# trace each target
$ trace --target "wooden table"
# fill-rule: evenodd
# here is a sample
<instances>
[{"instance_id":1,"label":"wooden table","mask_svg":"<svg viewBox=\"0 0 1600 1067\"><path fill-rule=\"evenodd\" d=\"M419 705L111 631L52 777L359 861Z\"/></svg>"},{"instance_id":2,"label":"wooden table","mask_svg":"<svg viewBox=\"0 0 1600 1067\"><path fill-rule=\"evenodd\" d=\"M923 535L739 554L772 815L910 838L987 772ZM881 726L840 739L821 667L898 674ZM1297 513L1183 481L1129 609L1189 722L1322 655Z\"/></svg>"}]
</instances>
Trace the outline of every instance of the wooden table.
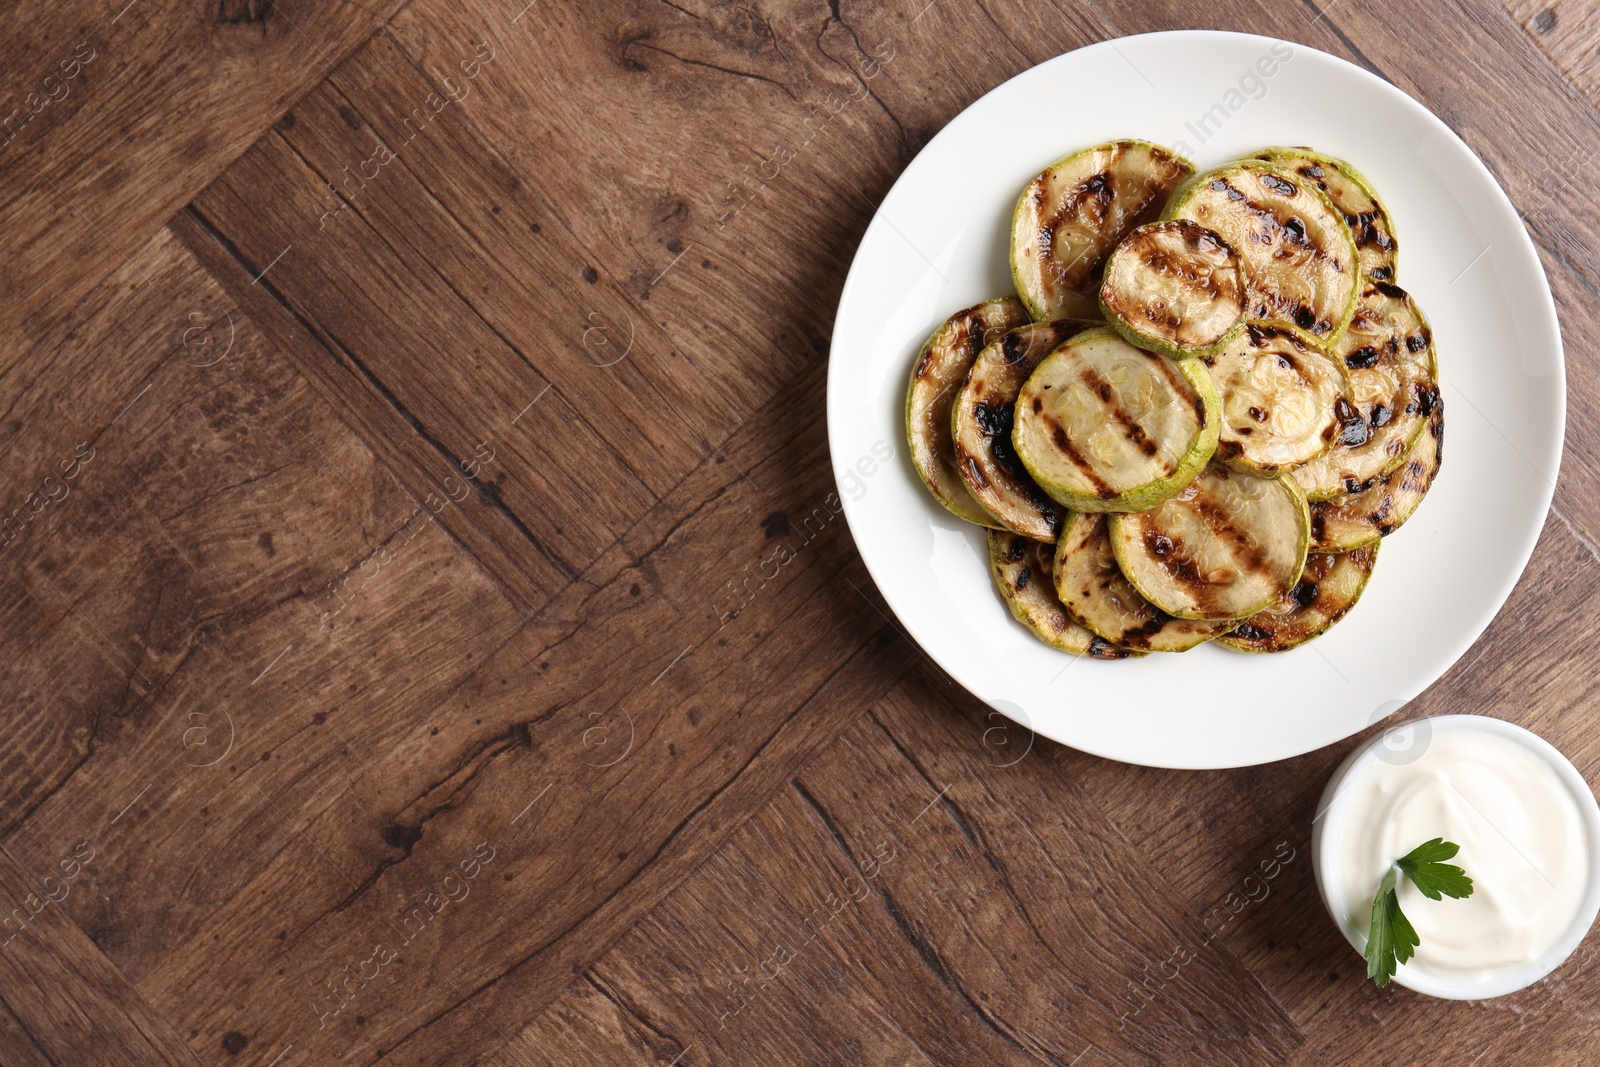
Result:
<instances>
[{"instance_id":1,"label":"wooden table","mask_svg":"<svg viewBox=\"0 0 1600 1067\"><path fill-rule=\"evenodd\" d=\"M15 0L5 17L0 114L0 421L5 539L0 795L0 1059L6 1066L134 1064L857 1064L1592 1063L1600 982L1593 940L1547 982L1489 1004L1449 1004L1371 986L1316 900L1307 845L1315 797L1353 740L1280 764L1214 774L1131 769L1009 732L902 637L859 561L833 496L822 407L831 320L845 271L876 202L925 141L978 95L1036 62L1105 37L1200 24L1276 35L1353 59L1426 102L1480 153L1525 214L1563 315L1571 394L1568 455L1554 510L1525 579L1479 645L1409 712L1486 711L1537 729L1596 775L1594 595L1600 591L1600 309L1600 13L1588 2L1474 4L1082 2L732 3L535 0Z\"/></svg>"}]
</instances>

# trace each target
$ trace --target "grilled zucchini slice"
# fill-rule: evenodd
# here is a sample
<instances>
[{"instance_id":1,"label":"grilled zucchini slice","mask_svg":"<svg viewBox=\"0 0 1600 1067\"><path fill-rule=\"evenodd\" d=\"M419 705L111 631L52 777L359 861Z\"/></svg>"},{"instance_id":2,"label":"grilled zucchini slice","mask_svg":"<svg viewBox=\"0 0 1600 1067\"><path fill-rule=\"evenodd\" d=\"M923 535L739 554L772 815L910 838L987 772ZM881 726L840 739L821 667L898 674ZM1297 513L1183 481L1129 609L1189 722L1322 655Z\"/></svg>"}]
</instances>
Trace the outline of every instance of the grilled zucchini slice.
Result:
<instances>
[{"instance_id":1,"label":"grilled zucchini slice","mask_svg":"<svg viewBox=\"0 0 1600 1067\"><path fill-rule=\"evenodd\" d=\"M1123 574L1115 558L1104 515L1071 513L1054 552L1054 574L1057 596L1070 617L1104 639L1120 646L1158 652L1183 652L1233 627L1234 623L1178 619L1161 611L1143 598Z\"/></svg>"},{"instance_id":2,"label":"grilled zucchini slice","mask_svg":"<svg viewBox=\"0 0 1600 1067\"><path fill-rule=\"evenodd\" d=\"M987 347L978 355L952 408L952 434L956 467L969 493L1002 528L1040 541L1055 542L1066 511L1042 490L1026 472L1012 445L1013 411L1018 392L1041 360L1066 339L1098 324L1088 320L1066 319L1050 323L1021 326Z\"/></svg>"},{"instance_id":3,"label":"grilled zucchini slice","mask_svg":"<svg viewBox=\"0 0 1600 1067\"><path fill-rule=\"evenodd\" d=\"M1070 619L1056 596L1052 579L1052 546L1012 533L992 530L987 534L992 577L1001 596L1013 616L1046 644L1062 651L1099 659L1122 659L1139 653L1111 644Z\"/></svg>"},{"instance_id":4,"label":"grilled zucchini slice","mask_svg":"<svg viewBox=\"0 0 1600 1067\"><path fill-rule=\"evenodd\" d=\"M1105 259L1131 229L1158 216L1171 193L1193 172L1193 165L1169 149L1139 140L1119 140L1069 155L1038 175L1024 188L1014 212L1011 241L1011 264L1017 290L1036 321L1049 321L1065 317L1092 317L1098 314L1096 294Z\"/></svg>"},{"instance_id":5,"label":"grilled zucchini slice","mask_svg":"<svg viewBox=\"0 0 1600 1067\"><path fill-rule=\"evenodd\" d=\"M1195 177L1175 194L1164 215L1169 219L1190 219L1218 233L1239 253L1249 279L1249 316L1303 329L1326 344L1332 345L1347 328L1358 291L1357 254L1350 228L1325 194L1314 184L1269 162L1245 159Z\"/></svg>"},{"instance_id":6,"label":"grilled zucchini slice","mask_svg":"<svg viewBox=\"0 0 1600 1067\"><path fill-rule=\"evenodd\" d=\"M1169 615L1191 619L1241 619L1262 611L1292 589L1303 569L1310 537L1310 521L1305 496L1288 477L1267 478L1234 472L1214 462L1178 495L1150 511L1111 516L1110 534L1116 558L1124 574L1143 597Z\"/></svg>"},{"instance_id":7,"label":"grilled zucchini slice","mask_svg":"<svg viewBox=\"0 0 1600 1067\"><path fill-rule=\"evenodd\" d=\"M1268 653L1286 651L1321 635L1342 619L1360 598L1375 565L1380 546L1373 544L1338 553L1314 553L1309 555L1299 580L1292 590L1271 607L1252 616L1217 642L1239 652Z\"/></svg>"},{"instance_id":8,"label":"grilled zucchini slice","mask_svg":"<svg viewBox=\"0 0 1600 1067\"><path fill-rule=\"evenodd\" d=\"M1311 500L1321 500L1347 493L1398 467L1426 424L1437 392L1437 364L1431 329L1413 300L1403 289L1386 282L1374 282L1366 287L1347 333L1333 351L1336 359L1346 367L1349 384L1349 403L1340 410L1341 429L1330 450L1297 470L1294 476Z\"/></svg>"},{"instance_id":9,"label":"grilled zucchini slice","mask_svg":"<svg viewBox=\"0 0 1600 1067\"><path fill-rule=\"evenodd\" d=\"M1133 511L1156 506L1194 479L1215 450L1220 419L1218 399L1206 369L1189 361L1177 362L1132 346L1107 327L1079 333L1046 356L1023 386L1015 406L1013 445L1026 470L1052 498L1079 512Z\"/></svg>"},{"instance_id":10,"label":"grilled zucchini slice","mask_svg":"<svg viewBox=\"0 0 1600 1067\"><path fill-rule=\"evenodd\" d=\"M1355 492L1311 505L1311 525L1314 551L1340 551L1372 543L1396 530L1412 516L1431 487L1442 462L1444 423L1443 398L1435 396L1431 401L1427 426L1396 469L1375 479Z\"/></svg>"},{"instance_id":11,"label":"grilled zucchini slice","mask_svg":"<svg viewBox=\"0 0 1600 1067\"><path fill-rule=\"evenodd\" d=\"M968 493L956 469L951 429L951 407L978 352L1010 330L1029 321L1025 307L1013 294L980 303L954 314L928 338L915 361L907 393L906 412L907 435L912 462L926 487L947 510L970 522L991 527L998 524Z\"/></svg>"},{"instance_id":12,"label":"grilled zucchini slice","mask_svg":"<svg viewBox=\"0 0 1600 1067\"><path fill-rule=\"evenodd\" d=\"M1359 269L1366 279L1381 281L1394 281L1398 250L1391 217L1375 190L1362 174L1347 162L1306 147L1278 147L1265 148L1256 158L1271 162L1317 185L1343 215L1355 241Z\"/></svg>"},{"instance_id":13,"label":"grilled zucchini slice","mask_svg":"<svg viewBox=\"0 0 1600 1067\"><path fill-rule=\"evenodd\" d=\"M1245 325L1246 279L1237 253L1221 236L1190 220L1149 223L1130 232L1108 258L1098 300L1107 323L1132 344L1176 359L1211 354L1221 350Z\"/></svg>"},{"instance_id":14,"label":"grilled zucchini slice","mask_svg":"<svg viewBox=\"0 0 1600 1067\"><path fill-rule=\"evenodd\" d=\"M1269 474L1291 470L1324 453L1341 429L1338 405L1344 400L1347 384L1339 365L1295 331L1252 322L1221 354L1202 357L1219 394L1223 415L1216 458L1237 470Z\"/></svg>"}]
</instances>

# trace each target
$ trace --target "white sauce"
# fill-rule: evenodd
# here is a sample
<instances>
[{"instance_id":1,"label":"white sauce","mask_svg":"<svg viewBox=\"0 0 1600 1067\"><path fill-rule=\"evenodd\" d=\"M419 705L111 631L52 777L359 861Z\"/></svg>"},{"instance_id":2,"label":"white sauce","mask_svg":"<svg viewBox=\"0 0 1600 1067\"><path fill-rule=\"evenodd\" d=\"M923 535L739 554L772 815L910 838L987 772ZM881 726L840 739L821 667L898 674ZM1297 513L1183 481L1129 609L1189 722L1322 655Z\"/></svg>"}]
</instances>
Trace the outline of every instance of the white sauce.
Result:
<instances>
[{"instance_id":1,"label":"white sauce","mask_svg":"<svg viewBox=\"0 0 1600 1067\"><path fill-rule=\"evenodd\" d=\"M1510 737L1475 729L1448 729L1435 733L1421 757L1405 766L1376 762L1349 777L1336 850L1346 927L1366 936L1374 893L1390 863L1437 836L1462 846L1454 861L1474 882L1470 898L1429 900L1401 876L1399 905L1418 933L1420 945L1406 969L1449 983L1474 983L1517 969L1539 958L1569 931L1585 896L1591 862L1584 820L1571 792L1544 757Z\"/></svg>"}]
</instances>

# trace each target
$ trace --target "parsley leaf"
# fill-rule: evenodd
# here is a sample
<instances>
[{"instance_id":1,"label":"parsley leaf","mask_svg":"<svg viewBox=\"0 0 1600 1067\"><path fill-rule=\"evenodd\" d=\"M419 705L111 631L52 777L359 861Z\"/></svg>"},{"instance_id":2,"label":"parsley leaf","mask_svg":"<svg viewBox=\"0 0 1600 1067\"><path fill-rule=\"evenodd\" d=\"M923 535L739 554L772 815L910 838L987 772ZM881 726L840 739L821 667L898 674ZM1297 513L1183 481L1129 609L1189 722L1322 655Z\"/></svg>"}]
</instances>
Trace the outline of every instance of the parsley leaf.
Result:
<instances>
[{"instance_id":1,"label":"parsley leaf","mask_svg":"<svg viewBox=\"0 0 1600 1067\"><path fill-rule=\"evenodd\" d=\"M1436 838L1414 848L1407 856L1397 861L1397 865L1410 879L1419 891L1430 899L1439 900L1442 894L1455 898L1469 897L1473 891L1473 882L1459 866L1440 862L1453 858L1459 851L1459 845Z\"/></svg>"},{"instance_id":2,"label":"parsley leaf","mask_svg":"<svg viewBox=\"0 0 1600 1067\"><path fill-rule=\"evenodd\" d=\"M1473 882L1460 867L1442 862L1455 857L1459 850L1459 845L1436 838L1417 847L1389 867L1380 883L1372 905L1371 925L1365 951L1368 978L1380 987L1386 986L1395 973L1397 966L1408 961L1421 943L1416 931L1399 907L1397 890L1400 873L1404 873L1422 894L1437 901L1444 895L1459 898L1470 896L1473 891Z\"/></svg>"}]
</instances>

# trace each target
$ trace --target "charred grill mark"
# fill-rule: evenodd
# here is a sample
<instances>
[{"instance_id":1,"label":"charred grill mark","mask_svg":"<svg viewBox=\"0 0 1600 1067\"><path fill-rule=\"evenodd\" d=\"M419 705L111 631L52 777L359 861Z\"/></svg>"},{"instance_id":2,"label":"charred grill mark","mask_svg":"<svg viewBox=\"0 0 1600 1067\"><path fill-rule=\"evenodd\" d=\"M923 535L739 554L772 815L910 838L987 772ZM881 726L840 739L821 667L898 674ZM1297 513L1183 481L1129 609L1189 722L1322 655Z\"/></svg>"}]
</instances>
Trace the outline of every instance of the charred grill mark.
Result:
<instances>
[{"instance_id":1,"label":"charred grill mark","mask_svg":"<svg viewBox=\"0 0 1600 1067\"><path fill-rule=\"evenodd\" d=\"M1379 503L1366 518L1369 523L1378 528L1383 534L1389 531L1384 529L1385 524L1394 507L1394 496L1392 492L1383 492Z\"/></svg>"},{"instance_id":2,"label":"charred grill mark","mask_svg":"<svg viewBox=\"0 0 1600 1067\"><path fill-rule=\"evenodd\" d=\"M1346 356L1345 361L1348 368L1355 369L1364 369L1372 367L1378 362L1380 355L1377 349L1369 345L1357 349Z\"/></svg>"},{"instance_id":3,"label":"charred grill mark","mask_svg":"<svg viewBox=\"0 0 1600 1067\"><path fill-rule=\"evenodd\" d=\"M1096 209L1100 212L1102 219L1108 213L1116 197L1109 171L1101 171L1086 180L1070 203L1072 210L1076 211L1077 207L1090 198L1094 198Z\"/></svg>"},{"instance_id":4,"label":"charred grill mark","mask_svg":"<svg viewBox=\"0 0 1600 1067\"><path fill-rule=\"evenodd\" d=\"M1335 401L1334 412L1340 428L1338 441L1341 446L1351 448L1358 447L1365 444L1370 436L1370 430L1366 421L1355 407L1342 395Z\"/></svg>"},{"instance_id":5,"label":"charred grill mark","mask_svg":"<svg viewBox=\"0 0 1600 1067\"><path fill-rule=\"evenodd\" d=\"M1373 205L1371 209L1353 214L1345 213L1345 218L1359 247L1372 248L1386 254L1395 250L1395 243L1383 213ZM1372 277L1392 278L1392 268L1378 268L1372 272Z\"/></svg>"},{"instance_id":6,"label":"charred grill mark","mask_svg":"<svg viewBox=\"0 0 1600 1067\"><path fill-rule=\"evenodd\" d=\"M1014 366L1022 362L1028 356L1029 346L1023 336L1019 332L1013 331L1005 336L1001 342L1001 356L1008 365Z\"/></svg>"},{"instance_id":7,"label":"charred grill mark","mask_svg":"<svg viewBox=\"0 0 1600 1067\"><path fill-rule=\"evenodd\" d=\"M1294 312L1294 322L1301 328L1320 336L1331 331L1332 323L1326 320L1319 320L1314 311L1304 305L1298 305Z\"/></svg>"},{"instance_id":8,"label":"charred grill mark","mask_svg":"<svg viewBox=\"0 0 1600 1067\"><path fill-rule=\"evenodd\" d=\"M1063 427L1057 423L1052 422L1052 441L1057 449L1073 466L1077 468L1096 494L1103 499L1109 499L1115 497L1117 493L1087 460L1070 440Z\"/></svg>"},{"instance_id":9,"label":"charred grill mark","mask_svg":"<svg viewBox=\"0 0 1600 1067\"><path fill-rule=\"evenodd\" d=\"M1094 327L1097 323L1092 321L1070 318L1058 320L1050 324L1048 338L1040 347L1038 354L1041 357L1072 336L1086 329Z\"/></svg>"},{"instance_id":10,"label":"charred grill mark","mask_svg":"<svg viewBox=\"0 0 1600 1067\"><path fill-rule=\"evenodd\" d=\"M1127 439L1147 457L1154 458L1159 454L1159 445L1148 434L1140 424L1124 411L1119 402L1113 401L1113 389L1093 368L1085 368L1081 374L1081 380L1097 395L1106 406L1107 413L1121 426Z\"/></svg>"},{"instance_id":11,"label":"charred grill mark","mask_svg":"<svg viewBox=\"0 0 1600 1067\"><path fill-rule=\"evenodd\" d=\"M1176 368L1174 361L1154 355L1146 357L1152 360L1166 382L1177 396L1191 395L1198 428L1204 428L1207 424L1206 410L1203 398Z\"/></svg>"},{"instance_id":12,"label":"charred grill mark","mask_svg":"<svg viewBox=\"0 0 1600 1067\"><path fill-rule=\"evenodd\" d=\"M1317 600L1320 594L1320 585L1316 582L1302 579L1295 586L1291 593L1292 598L1301 610L1311 607Z\"/></svg>"},{"instance_id":13,"label":"charred grill mark","mask_svg":"<svg viewBox=\"0 0 1600 1067\"><path fill-rule=\"evenodd\" d=\"M1407 336L1405 343L1408 352L1415 354L1424 350L1429 345L1429 337L1422 333Z\"/></svg>"},{"instance_id":14,"label":"charred grill mark","mask_svg":"<svg viewBox=\"0 0 1600 1067\"><path fill-rule=\"evenodd\" d=\"M998 466L994 472L1012 493L1023 498L1028 505L1048 526L1052 534L1058 533L1063 517L1060 506L1045 494L1027 471L1014 449L1009 432L995 438L991 444L991 452Z\"/></svg>"},{"instance_id":15,"label":"charred grill mark","mask_svg":"<svg viewBox=\"0 0 1600 1067\"><path fill-rule=\"evenodd\" d=\"M1441 405L1438 389L1420 381L1416 386L1416 399L1419 411L1426 417L1431 417L1435 409Z\"/></svg>"},{"instance_id":16,"label":"charred grill mark","mask_svg":"<svg viewBox=\"0 0 1600 1067\"><path fill-rule=\"evenodd\" d=\"M1392 418L1392 409L1381 403L1377 403L1372 407L1368 422L1374 428L1378 428L1387 424Z\"/></svg>"},{"instance_id":17,"label":"charred grill mark","mask_svg":"<svg viewBox=\"0 0 1600 1067\"><path fill-rule=\"evenodd\" d=\"M1384 281L1377 281L1374 287L1377 291L1390 298L1399 301L1408 300L1408 293L1397 285Z\"/></svg>"},{"instance_id":18,"label":"charred grill mark","mask_svg":"<svg viewBox=\"0 0 1600 1067\"><path fill-rule=\"evenodd\" d=\"M1212 497L1197 485L1195 495L1187 501L1187 505L1205 525L1213 537L1231 543L1235 550L1235 554L1244 566L1253 571L1263 569L1267 562L1265 549L1250 538L1249 532L1233 522L1227 511Z\"/></svg>"},{"instance_id":19,"label":"charred grill mark","mask_svg":"<svg viewBox=\"0 0 1600 1067\"><path fill-rule=\"evenodd\" d=\"M1127 649L1119 647L1096 635L1091 640L1087 653L1090 657L1109 660L1118 660L1129 657L1130 653Z\"/></svg>"},{"instance_id":20,"label":"charred grill mark","mask_svg":"<svg viewBox=\"0 0 1600 1067\"><path fill-rule=\"evenodd\" d=\"M1025 539L1012 535L1004 557L1007 562L1015 563L1021 561L1028 549L1028 545Z\"/></svg>"},{"instance_id":21,"label":"charred grill mark","mask_svg":"<svg viewBox=\"0 0 1600 1067\"><path fill-rule=\"evenodd\" d=\"M1222 193L1231 201L1243 201L1247 195L1238 189L1225 179L1221 178L1216 178L1209 183L1209 187L1212 191Z\"/></svg>"},{"instance_id":22,"label":"charred grill mark","mask_svg":"<svg viewBox=\"0 0 1600 1067\"><path fill-rule=\"evenodd\" d=\"M1165 225L1184 228L1181 237L1185 247L1184 252L1174 252L1153 243L1140 252L1140 261L1149 271L1174 282L1190 293L1214 299L1233 298L1237 293L1232 274L1222 272L1233 258L1232 249L1204 228L1186 220ZM1153 310L1147 306L1142 309L1148 318L1153 315Z\"/></svg>"},{"instance_id":23,"label":"charred grill mark","mask_svg":"<svg viewBox=\"0 0 1600 1067\"><path fill-rule=\"evenodd\" d=\"M1375 267L1370 273L1370 277L1376 281L1386 281L1392 279L1394 275L1394 271L1392 266Z\"/></svg>"},{"instance_id":24,"label":"charred grill mark","mask_svg":"<svg viewBox=\"0 0 1600 1067\"><path fill-rule=\"evenodd\" d=\"M956 453L968 478L968 486L982 492L993 489L998 493L1010 493L1018 505L1025 504L1048 528L1052 536L1058 532L1062 521L1061 509L1042 490L1027 472L1015 450L1012 440L1014 410L1009 391L997 391L989 398L972 406L974 420L983 439L983 450L974 455L956 441ZM996 503L991 493L984 493L985 502Z\"/></svg>"},{"instance_id":25,"label":"charred grill mark","mask_svg":"<svg viewBox=\"0 0 1600 1067\"><path fill-rule=\"evenodd\" d=\"M1162 567L1175 582L1188 587L1192 599L1197 605L1200 601L1200 592L1209 585L1200 574L1194 561L1184 556L1176 556L1162 559Z\"/></svg>"},{"instance_id":26,"label":"charred grill mark","mask_svg":"<svg viewBox=\"0 0 1600 1067\"><path fill-rule=\"evenodd\" d=\"M984 401L976 404L972 409L975 422L980 432L987 438L994 438L1002 434L1009 434L1014 416L1013 407L1009 404Z\"/></svg>"},{"instance_id":27,"label":"charred grill mark","mask_svg":"<svg viewBox=\"0 0 1600 1067\"><path fill-rule=\"evenodd\" d=\"M1255 406L1248 407L1248 413L1251 418L1257 422L1265 422L1268 417L1268 413Z\"/></svg>"},{"instance_id":28,"label":"charred grill mark","mask_svg":"<svg viewBox=\"0 0 1600 1067\"><path fill-rule=\"evenodd\" d=\"M1243 211L1253 216L1261 232L1252 235L1257 241L1268 246L1280 243L1307 255L1313 260L1324 262L1336 273L1345 273L1349 266L1308 236L1303 219L1281 213L1247 198L1224 179L1214 179L1210 184L1211 190L1223 193ZM1285 319L1318 336L1330 333L1333 325L1330 320L1320 319L1308 308L1263 284L1261 278L1254 278L1251 286L1258 301L1253 311L1256 317ZM1272 253L1276 258L1288 254L1279 250Z\"/></svg>"},{"instance_id":29,"label":"charred grill mark","mask_svg":"<svg viewBox=\"0 0 1600 1067\"><path fill-rule=\"evenodd\" d=\"M1326 542L1326 520L1322 502L1313 502L1311 509L1311 533L1314 540L1318 543Z\"/></svg>"},{"instance_id":30,"label":"charred grill mark","mask_svg":"<svg viewBox=\"0 0 1600 1067\"><path fill-rule=\"evenodd\" d=\"M1292 198L1299 195L1299 188L1292 183L1269 173L1261 173L1258 179L1260 183L1275 193L1286 198Z\"/></svg>"},{"instance_id":31,"label":"charred grill mark","mask_svg":"<svg viewBox=\"0 0 1600 1067\"><path fill-rule=\"evenodd\" d=\"M1229 635L1254 644L1262 644L1268 642L1273 636L1271 631L1255 623L1246 623L1235 628Z\"/></svg>"},{"instance_id":32,"label":"charred grill mark","mask_svg":"<svg viewBox=\"0 0 1600 1067\"><path fill-rule=\"evenodd\" d=\"M1005 431L994 437L990 444L990 451L997 463L1006 471L1016 476L1029 486L1035 485L1026 474L1026 469L1015 451L1011 438L1009 412Z\"/></svg>"},{"instance_id":33,"label":"charred grill mark","mask_svg":"<svg viewBox=\"0 0 1600 1067\"><path fill-rule=\"evenodd\" d=\"M1092 216L1089 221L1103 238L1105 223L1109 217L1117 196L1109 170L1102 170L1081 183L1061 200L1059 208L1040 225L1039 256L1044 267L1060 281L1065 281L1067 272L1074 264L1059 264L1054 253L1054 238L1058 229L1088 209ZM1092 275L1100 268L1109 248L1098 249L1092 261L1082 261L1084 275ZM1043 190L1042 185L1035 197L1036 204L1043 208Z\"/></svg>"},{"instance_id":34,"label":"charred grill mark","mask_svg":"<svg viewBox=\"0 0 1600 1067\"><path fill-rule=\"evenodd\" d=\"M1027 588L1031 579L1031 568L1027 566L1023 566L1018 570L1014 585L1015 591L1020 594Z\"/></svg>"},{"instance_id":35,"label":"charred grill mark","mask_svg":"<svg viewBox=\"0 0 1600 1067\"><path fill-rule=\"evenodd\" d=\"M1128 646L1149 649L1156 636L1163 632L1173 617L1150 605L1146 612L1147 618L1143 623L1124 632L1119 637L1119 643Z\"/></svg>"}]
</instances>

